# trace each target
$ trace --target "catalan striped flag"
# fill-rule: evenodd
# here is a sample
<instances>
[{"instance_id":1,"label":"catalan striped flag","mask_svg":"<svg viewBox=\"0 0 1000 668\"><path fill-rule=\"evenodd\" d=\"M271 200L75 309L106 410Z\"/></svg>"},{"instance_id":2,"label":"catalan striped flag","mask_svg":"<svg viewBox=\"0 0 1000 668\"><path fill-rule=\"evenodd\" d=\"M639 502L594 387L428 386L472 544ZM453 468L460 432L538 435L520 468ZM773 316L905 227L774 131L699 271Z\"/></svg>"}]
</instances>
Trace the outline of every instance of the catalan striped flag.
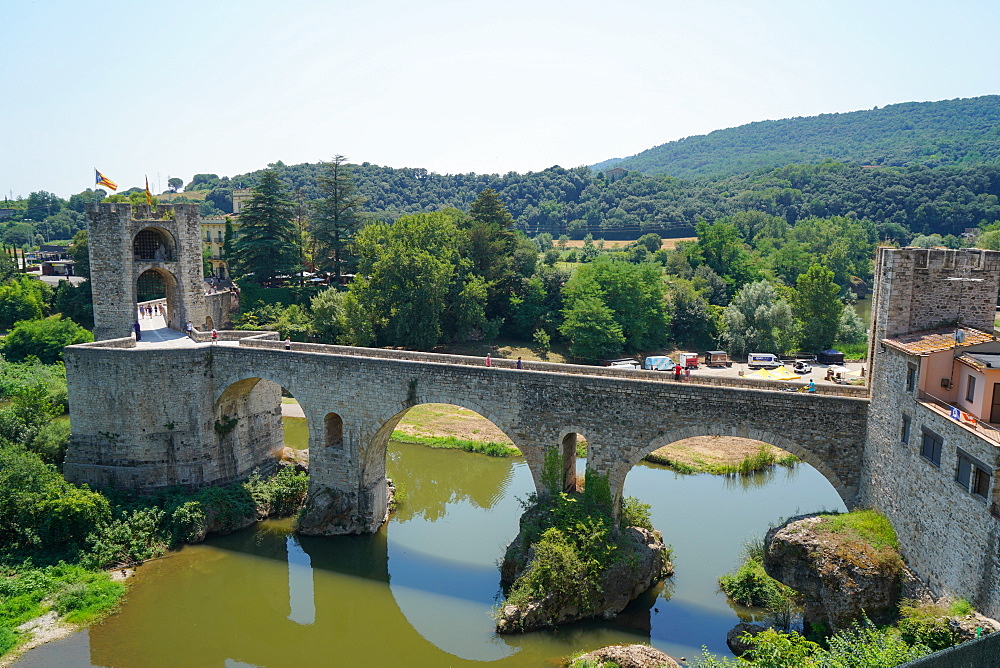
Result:
<instances>
[{"instance_id":1,"label":"catalan striped flag","mask_svg":"<svg viewBox=\"0 0 1000 668\"><path fill-rule=\"evenodd\" d=\"M113 191L117 191L117 185L110 179L104 175L95 168L95 176L96 186L103 186L108 188Z\"/></svg>"},{"instance_id":2,"label":"catalan striped flag","mask_svg":"<svg viewBox=\"0 0 1000 668\"><path fill-rule=\"evenodd\" d=\"M145 194L147 201L147 203L150 207L152 204L152 196L149 188L148 179L148 175L145 179Z\"/></svg>"}]
</instances>

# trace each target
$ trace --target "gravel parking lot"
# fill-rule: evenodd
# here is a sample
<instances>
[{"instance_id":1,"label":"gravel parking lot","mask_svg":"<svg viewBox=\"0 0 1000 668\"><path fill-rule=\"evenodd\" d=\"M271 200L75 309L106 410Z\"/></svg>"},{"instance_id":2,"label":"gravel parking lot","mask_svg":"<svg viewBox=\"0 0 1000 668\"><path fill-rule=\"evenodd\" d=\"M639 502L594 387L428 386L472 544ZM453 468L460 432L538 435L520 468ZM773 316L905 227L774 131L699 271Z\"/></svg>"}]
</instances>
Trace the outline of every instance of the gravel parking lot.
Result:
<instances>
[{"instance_id":1,"label":"gravel parking lot","mask_svg":"<svg viewBox=\"0 0 1000 668\"><path fill-rule=\"evenodd\" d=\"M732 367L722 368L709 368L700 363L698 368L691 371L691 376L722 377L737 377L753 373L755 369L750 369L746 363L733 362ZM825 380L828 365L814 364L810 372L801 376L800 381L807 381L812 380L818 384L835 384L831 381ZM861 379L861 371L864 365L859 362L848 362L843 365L852 372L845 376L849 381ZM791 363L787 367L791 370Z\"/></svg>"}]
</instances>

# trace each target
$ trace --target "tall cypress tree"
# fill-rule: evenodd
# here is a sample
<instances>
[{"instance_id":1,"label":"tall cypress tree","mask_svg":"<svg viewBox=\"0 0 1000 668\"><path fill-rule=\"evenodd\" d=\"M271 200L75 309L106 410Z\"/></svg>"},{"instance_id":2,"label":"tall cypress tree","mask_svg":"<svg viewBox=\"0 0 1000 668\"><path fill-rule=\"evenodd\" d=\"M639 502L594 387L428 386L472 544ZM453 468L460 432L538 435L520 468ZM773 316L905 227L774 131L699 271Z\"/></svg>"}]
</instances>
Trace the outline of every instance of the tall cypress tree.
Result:
<instances>
[{"instance_id":1,"label":"tall cypress tree","mask_svg":"<svg viewBox=\"0 0 1000 668\"><path fill-rule=\"evenodd\" d=\"M355 255L349 251L351 241L361 222L361 210L364 199L356 190L350 167L345 156L338 154L329 162L323 163L323 173L318 179L318 185L324 197L315 206L316 216L312 226L312 234L318 245L315 261L317 268L334 271L338 283L345 267L351 265Z\"/></svg>"},{"instance_id":2,"label":"tall cypress tree","mask_svg":"<svg viewBox=\"0 0 1000 668\"><path fill-rule=\"evenodd\" d=\"M273 280L276 276L290 274L296 271L298 255L295 243L296 230L292 221L293 207L276 171L268 169L261 174L260 181L253 189L253 195L240 214L240 236L233 245L233 262L240 274L252 274L258 284L263 285Z\"/></svg>"}]
</instances>

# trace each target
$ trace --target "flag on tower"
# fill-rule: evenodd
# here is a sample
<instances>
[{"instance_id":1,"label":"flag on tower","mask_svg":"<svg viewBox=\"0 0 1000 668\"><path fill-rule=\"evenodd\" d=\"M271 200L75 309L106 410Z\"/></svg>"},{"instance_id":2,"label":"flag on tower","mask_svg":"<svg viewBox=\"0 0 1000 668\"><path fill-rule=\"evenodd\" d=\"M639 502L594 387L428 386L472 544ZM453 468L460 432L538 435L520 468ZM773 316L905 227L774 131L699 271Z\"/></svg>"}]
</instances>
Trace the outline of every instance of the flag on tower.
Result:
<instances>
[{"instance_id":1,"label":"flag on tower","mask_svg":"<svg viewBox=\"0 0 1000 668\"><path fill-rule=\"evenodd\" d=\"M95 176L96 186L103 186L108 188L113 191L117 191L117 186L112 180L105 176L95 168Z\"/></svg>"},{"instance_id":2,"label":"flag on tower","mask_svg":"<svg viewBox=\"0 0 1000 668\"><path fill-rule=\"evenodd\" d=\"M152 198L148 182L148 175L145 179L146 188L145 186L145 194L147 201L147 203L150 207L152 204Z\"/></svg>"}]
</instances>

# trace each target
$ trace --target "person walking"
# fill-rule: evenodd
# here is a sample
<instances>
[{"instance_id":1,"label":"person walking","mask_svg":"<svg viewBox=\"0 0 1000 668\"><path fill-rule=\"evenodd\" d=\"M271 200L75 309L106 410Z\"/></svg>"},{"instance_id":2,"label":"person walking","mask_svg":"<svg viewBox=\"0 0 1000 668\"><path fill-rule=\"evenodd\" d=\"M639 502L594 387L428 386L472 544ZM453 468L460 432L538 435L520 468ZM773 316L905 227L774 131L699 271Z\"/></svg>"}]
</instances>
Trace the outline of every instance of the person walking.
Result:
<instances>
[{"instance_id":1,"label":"person walking","mask_svg":"<svg viewBox=\"0 0 1000 668\"><path fill-rule=\"evenodd\" d=\"M216 344L218 340L218 334L217 329L213 327L212 331L211 332L211 340L212 344Z\"/></svg>"},{"instance_id":2,"label":"person walking","mask_svg":"<svg viewBox=\"0 0 1000 668\"><path fill-rule=\"evenodd\" d=\"M194 339L192 321L188 320L185 326L185 331L189 338Z\"/></svg>"},{"instance_id":3,"label":"person walking","mask_svg":"<svg viewBox=\"0 0 1000 668\"><path fill-rule=\"evenodd\" d=\"M488 353L485 359L485 365L486 367L490 367L492 366L492 362L491 355L492 354Z\"/></svg>"},{"instance_id":4,"label":"person walking","mask_svg":"<svg viewBox=\"0 0 1000 668\"><path fill-rule=\"evenodd\" d=\"M141 329L140 324L138 320L136 320L133 326L135 334L136 341L141 341Z\"/></svg>"},{"instance_id":5,"label":"person walking","mask_svg":"<svg viewBox=\"0 0 1000 668\"><path fill-rule=\"evenodd\" d=\"M290 350L291 343L290 338L291 337L286 337L285 344L285 350Z\"/></svg>"},{"instance_id":6,"label":"person walking","mask_svg":"<svg viewBox=\"0 0 1000 668\"><path fill-rule=\"evenodd\" d=\"M680 364L675 364L674 371L674 378L677 383L681 380L681 376L682 370Z\"/></svg>"},{"instance_id":7,"label":"person walking","mask_svg":"<svg viewBox=\"0 0 1000 668\"><path fill-rule=\"evenodd\" d=\"M521 359L520 355L517 359L516 366L517 369L523 369L522 357Z\"/></svg>"},{"instance_id":8,"label":"person walking","mask_svg":"<svg viewBox=\"0 0 1000 668\"><path fill-rule=\"evenodd\" d=\"M691 371L690 367L685 366L684 372L685 374L685 381L689 383L691 375Z\"/></svg>"}]
</instances>

